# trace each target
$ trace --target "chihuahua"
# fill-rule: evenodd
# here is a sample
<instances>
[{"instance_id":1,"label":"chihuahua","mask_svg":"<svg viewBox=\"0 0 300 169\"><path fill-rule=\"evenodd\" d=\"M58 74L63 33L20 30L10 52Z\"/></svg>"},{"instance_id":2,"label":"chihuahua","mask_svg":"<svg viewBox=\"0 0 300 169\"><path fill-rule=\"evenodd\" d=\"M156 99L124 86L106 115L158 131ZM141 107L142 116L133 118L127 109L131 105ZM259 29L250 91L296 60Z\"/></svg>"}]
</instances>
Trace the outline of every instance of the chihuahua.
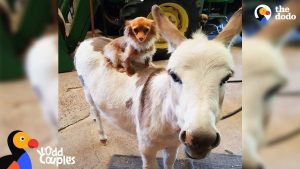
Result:
<instances>
[{"instance_id":1,"label":"chihuahua","mask_svg":"<svg viewBox=\"0 0 300 169\"><path fill-rule=\"evenodd\" d=\"M121 72L125 72L130 75L135 73L134 69L132 66L132 62L141 63L146 67L148 67L150 62L152 61L152 57L156 51L154 44L157 38L157 33L155 24L153 20L142 17L138 17L134 19L125 22L125 27L124 36L115 39L105 46L103 50L104 55L109 64L116 69Z\"/></svg>"}]
</instances>

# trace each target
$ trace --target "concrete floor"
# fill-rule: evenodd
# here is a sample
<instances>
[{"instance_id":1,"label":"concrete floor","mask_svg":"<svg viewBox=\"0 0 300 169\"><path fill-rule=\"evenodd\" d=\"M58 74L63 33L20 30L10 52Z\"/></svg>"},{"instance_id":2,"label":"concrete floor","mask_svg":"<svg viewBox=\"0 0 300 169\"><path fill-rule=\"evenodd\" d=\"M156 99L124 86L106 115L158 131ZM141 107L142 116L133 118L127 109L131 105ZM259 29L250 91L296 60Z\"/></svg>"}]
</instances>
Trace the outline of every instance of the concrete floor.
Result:
<instances>
[{"instance_id":1,"label":"concrete floor","mask_svg":"<svg viewBox=\"0 0 300 169\"><path fill-rule=\"evenodd\" d=\"M39 147L56 146L55 139L52 138L52 134L50 126L44 119L39 103L30 85L26 79L16 81L7 83L0 83L0 148L0 157L11 154L7 144L7 138L10 133L15 130L21 130L25 132L33 138L37 139L39 143ZM39 161L39 156L36 149L27 149L26 151L28 152L31 159L32 163L34 169L53 169L58 167L50 165L42 165Z\"/></svg>"},{"instance_id":2,"label":"concrete floor","mask_svg":"<svg viewBox=\"0 0 300 169\"><path fill-rule=\"evenodd\" d=\"M59 126L62 130L59 133L59 143L64 149L65 154L68 154L76 157L76 164L72 166L61 166L61 168L106 168L112 156L116 154L129 155L139 155L139 150L138 152L136 137L112 126L104 120L104 128L108 136L108 145L102 145L99 140L98 127L89 114L89 109L85 101L82 88L77 78L76 72L71 72L69 73L60 74L59 78L60 102L60 122ZM219 153L226 153L227 150L237 155L241 155L241 118L241 113L223 121L219 122L217 126L221 133L222 143L212 152ZM229 84L226 90L223 112L229 112L234 110L241 106L241 84ZM236 65L235 76L233 79L241 79L241 48L237 48L233 47L232 51ZM185 158L181 148L179 154L179 158ZM162 61L155 64L163 65L167 62Z\"/></svg>"}]
</instances>

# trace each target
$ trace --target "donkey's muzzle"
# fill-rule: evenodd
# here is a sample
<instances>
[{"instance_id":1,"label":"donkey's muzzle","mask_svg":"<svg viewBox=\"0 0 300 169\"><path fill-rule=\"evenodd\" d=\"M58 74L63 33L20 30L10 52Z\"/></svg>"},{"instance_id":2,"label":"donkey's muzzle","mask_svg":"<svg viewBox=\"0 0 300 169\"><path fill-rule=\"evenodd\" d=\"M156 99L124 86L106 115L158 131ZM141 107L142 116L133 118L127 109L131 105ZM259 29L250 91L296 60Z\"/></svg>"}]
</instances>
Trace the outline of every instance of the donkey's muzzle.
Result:
<instances>
[{"instance_id":1,"label":"donkey's muzzle","mask_svg":"<svg viewBox=\"0 0 300 169\"><path fill-rule=\"evenodd\" d=\"M203 133L194 133L187 131L182 131L180 134L180 141L184 143L185 145L192 146L196 148L214 148L218 146L220 142L220 134L216 132L217 133L211 133L207 132Z\"/></svg>"},{"instance_id":2,"label":"donkey's muzzle","mask_svg":"<svg viewBox=\"0 0 300 169\"><path fill-rule=\"evenodd\" d=\"M199 132L193 133L189 131L182 131L180 134L180 140L185 146L185 151L187 156L191 158L199 159L200 158L204 158L210 151L212 149L216 147L220 144L220 134L217 132L205 132L201 133Z\"/></svg>"}]
</instances>

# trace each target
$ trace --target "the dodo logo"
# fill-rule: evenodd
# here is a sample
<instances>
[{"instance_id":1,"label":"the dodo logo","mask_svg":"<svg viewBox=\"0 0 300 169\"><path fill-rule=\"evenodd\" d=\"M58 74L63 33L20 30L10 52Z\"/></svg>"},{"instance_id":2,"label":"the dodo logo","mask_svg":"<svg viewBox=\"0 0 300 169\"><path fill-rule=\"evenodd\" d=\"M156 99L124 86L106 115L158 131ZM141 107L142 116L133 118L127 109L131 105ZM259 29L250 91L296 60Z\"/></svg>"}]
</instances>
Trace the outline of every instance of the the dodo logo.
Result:
<instances>
[{"instance_id":1,"label":"the dodo logo","mask_svg":"<svg viewBox=\"0 0 300 169\"><path fill-rule=\"evenodd\" d=\"M11 132L7 139L8 146L11 152L11 155L8 155L0 158L0 168L3 169L32 169L32 165L31 160L25 149L30 148L37 148L38 146L38 141L34 139L33 139L27 134L26 133L19 130L18 130Z\"/></svg>"},{"instance_id":2,"label":"the dodo logo","mask_svg":"<svg viewBox=\"0 0 300 169\"><path fill-rule=\"evenodd\" d=\"M255 14L256 19L264 23L268 21L271 17L272 13L271 8L270 10L269 6L263 4L258 6L257 6L254 12L254 16Z\"/></svg>"}]
</instances>

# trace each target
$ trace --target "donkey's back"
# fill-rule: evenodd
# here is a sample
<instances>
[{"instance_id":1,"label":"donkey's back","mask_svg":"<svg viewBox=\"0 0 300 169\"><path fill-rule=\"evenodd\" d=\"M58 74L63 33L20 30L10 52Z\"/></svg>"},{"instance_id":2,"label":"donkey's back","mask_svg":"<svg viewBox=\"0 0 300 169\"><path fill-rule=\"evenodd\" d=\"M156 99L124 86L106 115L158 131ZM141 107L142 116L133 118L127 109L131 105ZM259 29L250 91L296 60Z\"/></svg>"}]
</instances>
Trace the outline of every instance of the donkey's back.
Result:
<instances>
[{"instance_id":1,"label":"donkey's back","mask_svg":"<svg viewBox=\"0 0 300 169\"><path fill-rule=\"evenodd\" d=\"M111 122L119 127L124 129L130 132L135 132L134 114L133 109L134 105L129 105L135 102L134 101L133 98L137 98L138 93L135 86L136 76L129 77L125 73L121 73L105 65L106 63L105 59L102 53L102 49L108 41L106 39L98 38L94 38L83 41L76 51L75 60L75 66L79 77L82 83L88 101L91 106L95 108L95 111L101 111L104 116Z\"/></svg>"}]
</instances>

